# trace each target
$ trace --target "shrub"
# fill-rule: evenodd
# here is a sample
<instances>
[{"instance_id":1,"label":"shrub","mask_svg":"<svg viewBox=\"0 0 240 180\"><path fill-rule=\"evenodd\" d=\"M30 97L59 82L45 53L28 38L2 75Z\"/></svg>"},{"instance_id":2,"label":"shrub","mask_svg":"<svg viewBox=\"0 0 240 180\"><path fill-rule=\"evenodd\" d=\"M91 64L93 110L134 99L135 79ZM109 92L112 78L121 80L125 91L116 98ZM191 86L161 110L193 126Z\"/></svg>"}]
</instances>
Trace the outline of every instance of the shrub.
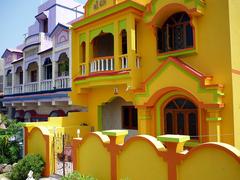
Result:
<instances>
[{"instance_id":1,"label":"shrub","mask_svg":"<svg viewBox=\"0 0 240 180\"><path fill-rule=\"evenodd\" d=\"M22 124L13 120L9 120L7 117L3 116L2 116L0 120L0 125L3 124L5 125L6 129L0 129L0 164L4 163L11 164L17 162L20 158L20 147L19 143L21 140L22 136L20 132L21 132Z\"/></svg>"},{"instance_id":2,"label":"shrub","mask_svg":"<svg viewBox=\"0 0 240 180\"><path fill-rule=\"evenodd\" d=\"M91 176L88 176L82 175L78 172L74 172L69 174L65 177L62 177L61 180L97 180L97 179Z\"/></svg>"},{"instance_id":3,"label":"shrub","mask_svg":"<svg viewBox=\"0 0 240 180\"><path fill-rule=\"evenodd\" d=\"M38 180L41 176L41 174L43 170L44 166L44 162L41 156L39 155L28 155L18 162L18 163L13 169L11 173L9 174L9 178L12 180L26 180L28 176L29 171L31 170L33 171L33 175L36 180Z\"/></svg>"}]
</instances>

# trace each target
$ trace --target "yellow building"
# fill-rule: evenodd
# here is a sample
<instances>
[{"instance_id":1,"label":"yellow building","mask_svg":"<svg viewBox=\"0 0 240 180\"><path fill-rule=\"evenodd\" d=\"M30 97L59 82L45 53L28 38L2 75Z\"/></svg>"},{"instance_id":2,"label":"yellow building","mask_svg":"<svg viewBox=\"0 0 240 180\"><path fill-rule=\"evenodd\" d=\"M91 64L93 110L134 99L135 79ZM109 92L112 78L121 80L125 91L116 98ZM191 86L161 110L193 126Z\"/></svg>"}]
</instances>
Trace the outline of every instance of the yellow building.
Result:
<instances>
[{"instance_id":1,"label":"yellow building","mask_svg":"<svg viewBox=\"0 0 240 180\"><path fill-rule=\"evenodd\" d=\"M240 82L240 53L238 47L240 40L240 23L238 19L240 15L240 0L226 0L220 1L212 0L101 0L90 0L86 3L84 17L72 23L72 52L73 64L72 75L73 79L72 90L70 94L73 104L88 107L88 113L83 121L96 130L119 129L129 129L129 134L150 134L154 136L165 134L185 134L191 136L190 146L201 142L212 141L226 142L240 148L240 109L240 92L237 87Z\"/></svg>"},{"instance_id":2,"label":"yellow building","mask_svg":"<svg viewBox=\"0 0 240 180\"><path fill-rule=\"evenodd\" d=\"M69 113L68 117L49 118L47 122L27 123L25 129L25 153L40 153L46 162L45 175L53 173L64 174L57 169L62 166L61 153L65 152L63 145L69 146L74 145L73 154L81 153L77 150L80 146L84 147L85 140L77 139L75 145L71 138L78 136L84 137L89 131L98 131L113 129L127 129L129 136L140 134L148 134L156 137L160 135L173 134L190 135L190 140L184 145L194 146L200 143L211 141L224 142L240 148L240 92L237 87L240 82L240 52L238 48L240 40L240 0L234 0L100 0L90 0L86 3L84 16L74 21L71 28L72 44L72 90L69 94L73 105L83 107L88 112L81 112ZM103 152L96 147L100 144L90 138L86 153L85 162L89 162L87 167L92 167L92 160L96 161L109 156L98 156ZM73 168L72 164L77 164L78 156L71 157L68 153L70 172ZM110 146L108 137L104 136L103 142ZM118 141L113 137L116 144L123 144L123 138L120 132L122 140ZM204 159L199 156L203 163L202 167L207 167ZM142 171L136 168L133 173ZM89 149L93 150L95 155L91 154ZM130 139L127 144L135 141ZM118 134L111 132L111 136ZM112 167L114 174L116 168ZM141 150L141 146L135 146ZM138 136L134 139L143 138ZM91 137L93 133L86 137ZM114 145L114 154L116 149Z\"/></svg>"}]
</instances>

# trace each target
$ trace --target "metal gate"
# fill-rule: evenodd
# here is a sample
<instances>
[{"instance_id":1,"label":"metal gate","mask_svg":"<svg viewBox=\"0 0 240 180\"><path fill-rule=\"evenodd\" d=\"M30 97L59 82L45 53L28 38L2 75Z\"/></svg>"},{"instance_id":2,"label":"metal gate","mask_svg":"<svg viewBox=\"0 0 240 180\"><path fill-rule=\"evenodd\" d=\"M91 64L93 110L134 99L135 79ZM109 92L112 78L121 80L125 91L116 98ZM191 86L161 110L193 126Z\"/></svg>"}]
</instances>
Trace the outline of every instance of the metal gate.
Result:
<instances>
[{"instance_id":1,"label":"metal gate","mask_svg":"<svg viewBox=\"0 0 240 180\"><path fill-rule=\"evenodd\" d=\"M61 133L55 133L54 136L53 146L54 164L54 170L55 174L59 175L64 176L72 172L73 172L72 152L72 148L71 143L72 138L69 134L63 133L59 132Z\"/></svg>"}]
</instances>

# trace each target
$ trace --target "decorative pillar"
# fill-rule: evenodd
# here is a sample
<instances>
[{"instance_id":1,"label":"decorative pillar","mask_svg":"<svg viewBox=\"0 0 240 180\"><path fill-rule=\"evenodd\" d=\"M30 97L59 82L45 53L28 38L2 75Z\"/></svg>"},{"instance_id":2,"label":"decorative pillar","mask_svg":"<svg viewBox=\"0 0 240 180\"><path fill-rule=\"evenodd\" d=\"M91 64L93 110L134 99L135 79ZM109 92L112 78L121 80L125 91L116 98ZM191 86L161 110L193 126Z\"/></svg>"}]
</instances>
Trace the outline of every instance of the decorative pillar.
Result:
<instances>
[{"instance_id":1,"label":"decorative pillar","mask_svg":"<svg viewBox=\"0 0 240 180\"><path fill-rule=\"evenodd\" d=\"M139 107L137 108L138 110L138 130L139 134L147 134L156 135L150 130L152 130L151 126L153 122L152 117L151 108L147 107Z\"/></svg>"},{"instance_id":2,"label":"decorative pillar","mask_svg":"<svg viewBox=\"0 0 240 180\"><path fill-rule=\"evenodd\" d=\"M207 111L207 115L206 120L208 123L208 141L213 142L220 142L221 140L221 130L220 123L222 119L222 117L220 117L220 113L219 110L215 109L208 109Z\"/></svg>"},{"instance_id":3,"label":"decorative pillar","mask_svg":"<svg viewBox=\"0 0 240 180\"><path fill-rule=\"evenodd\" d=\"M165 160L168 164L168 180L177 180L177 166L181 161L181 157L184 155L180 153L184 151L184 145L186 142L186 141L190 140L190 136L180 135L161 135L163 136L158 136L158 140L164 143L167 148L166 155L164 155L164 158Z\"/></svg>"},{"instance_id":4,"label":"decorative pillar","mask_svg":"<svg viewBox=\"0 0 240 180\"><path fill-rule=\"evenodd\" d=\"M56 72L56 56L55 51L53 51L52 58L52 89L55 89L56 85L55 87Z\"/></svg>"},{"instance_id":5,"label":"decorative pillar","mask_svg":"<svg viewBox=\"0 0 240 180\"><path fill-rule=\"evenodd\" d=\"M118 71L120 69L120 65L119 52L119 32L118 23L116 20L114 23L114 35L113 33L114 39L114 70Z\"/></svg>"},{"instance_id":6,"label":"decorative pillar","mask_svg":"<svg viewBox=\"0 0 240 180\"><path fill-rule=\"evenodd\" d=\"M12 71L11 69L12 73L12 85L11 83L12 89L12 95L14 92L14 87L16 83L15 82L15 73L14 69L15 69L13 65L12 67Z\"/></svg>"},{"instance_id":7,"label":"decorative pillar","mask_svg":"<svg viewBox=\"0 0 240 180\"><path fill-rule=\"evenodd\" d=\"M88 76L89 74L89 69L90 65L89 67L90 61L90 42L91 44L90 39L89 31L87 31L86 34L86 43L85 41L86 45L85 52L86 50L85 54L86 52L85 57L86 55L85 60L85 66L86 64L85 75Z\"/></svg>"},{"instance_id":8,"label":"decorative pillar","mask_svg":"<svg viewBox=\"0 0 240 180\"><path fill-rule=\"evenodd\" d=\"M119 146L120 144L124 144L124 139L128 132L127 130L107 130L102 132L103 134L108 136L110 138L110 142L107 146L108 149L110 153L111 165L111 180L117 180L117 170L118 158L117 158L119 150Z\"/></svg>"},{"instance_id":9,"label":"decorative pillar","mask_svg":"<svg viewBox=\"0 0 240 180\"><path fill-rule=\"evenodd\" d=\"M72 60L73 62L72 55L72 31L69 31L69 39L68 37L69 41L69 54L68 52L69 56L69 86L71 89L72 85L72 67L73 69L72 64Z\"/></svg>"},{"instance_id":10,"label":"decorative pillar","mask_svg":"<svg viewBox=\"0 0 240 180\"><path fill-rule=\"evenodd\" d=\"M41 58L39 55L38 64L38 91L42 90L41 89L42 73L42 69Z\"/></svg>"}]
</instances>

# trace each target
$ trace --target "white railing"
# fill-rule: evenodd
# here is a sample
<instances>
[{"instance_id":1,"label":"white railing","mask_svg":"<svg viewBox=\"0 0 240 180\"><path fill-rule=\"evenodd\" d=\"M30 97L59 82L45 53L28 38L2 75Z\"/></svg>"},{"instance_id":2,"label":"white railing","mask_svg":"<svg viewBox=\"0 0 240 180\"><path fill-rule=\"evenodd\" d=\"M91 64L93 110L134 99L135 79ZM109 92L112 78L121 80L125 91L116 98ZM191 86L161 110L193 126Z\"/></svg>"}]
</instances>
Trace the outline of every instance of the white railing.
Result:
<instances>
[{"instance_id":1,"label":"white railing","mask_svg":"<svg viewBox=\"0 0 240 180\"><path fill-rule=\"evenodd\" d=\"M82 76L86 75L86 64L84 63L80 65L80 75Z\"/></svg>"},{"instance_id":2,"label":"white railing","mask_svg":"<svg viewBox=\"0 0 240 180\"><path fill-rule=\"evenodd\" d=\"M41 42L40 41L39 34L33 34L35 35L28 36L25 40L25 46L26 46L33 44Z\"/></svg>"},{"instance_id":3,"label":"white railing","mask_svg":"<svg viewBox=\"0 0 240 180\"><path fill-rule=\"evenodd\" d=\"M4 95L8 95L12 94L12 87L5 87L4 90Z\"/></svg>"},{"instance_id":4,"label":"white railing","mask_svg":"<svg viewBox=\"0 0 240 180\"><path fill-rule=\"evenodd\" d=\"M25 92L37 92L38 90L38 82L31 82L25 85Z\"/></svg>"},{"instance_id":5,"label":"white railing","mask_svg":"<svg viewBox=\"0 0 240 180\"><path fill-rule=\"evenodd\" d=\"M90 73L101 72L107 71L111 71L114 70L114 60L113 56L109 56L111 57L105 57L97 58L93 59L90 63Z\"/></svg>"},{"instance_id":6,"label":"white railing","mask_svg":"<svg viewBox=\"0 0 240 180\"><path fill-rule=\"evenodd\" d=\"M52 90L52 79L47 79L49 80L45 80L41 81L40 85L41 89L40 87L41 91L45 91Z\"/></svg>"},{"instance_id":7,"label":"white railing","mask_svg":"<svg viewBox=\"0 0 240 180\"><path fill-rule=\"evenodd\" d=\"M18 85L14 86L14 93L17 94L23 93L23 85Z\"/></svg>"},{"instance_id":8,"label":"white railing","mask_svg":"<svg viewBox=\"0 0 240 180\"><path fill-rule=\"evenodd\" d=\"M121 55L120 58L120 69L124 69L128 68L128 58L127 54L123 54L125 55Z\"/></svg>"},{"instance_id":9,"label":"white railing","mask_svg":"<svg viewBox=\"0 0 240 180\"><path fill-rule=\"evenodd\" d=\"M67 76L63 76L65 77L60 77L56 78L55 82L55 86L57 90L58 89L70 88L70 78Z\"/></svg>"}]
</instances>

